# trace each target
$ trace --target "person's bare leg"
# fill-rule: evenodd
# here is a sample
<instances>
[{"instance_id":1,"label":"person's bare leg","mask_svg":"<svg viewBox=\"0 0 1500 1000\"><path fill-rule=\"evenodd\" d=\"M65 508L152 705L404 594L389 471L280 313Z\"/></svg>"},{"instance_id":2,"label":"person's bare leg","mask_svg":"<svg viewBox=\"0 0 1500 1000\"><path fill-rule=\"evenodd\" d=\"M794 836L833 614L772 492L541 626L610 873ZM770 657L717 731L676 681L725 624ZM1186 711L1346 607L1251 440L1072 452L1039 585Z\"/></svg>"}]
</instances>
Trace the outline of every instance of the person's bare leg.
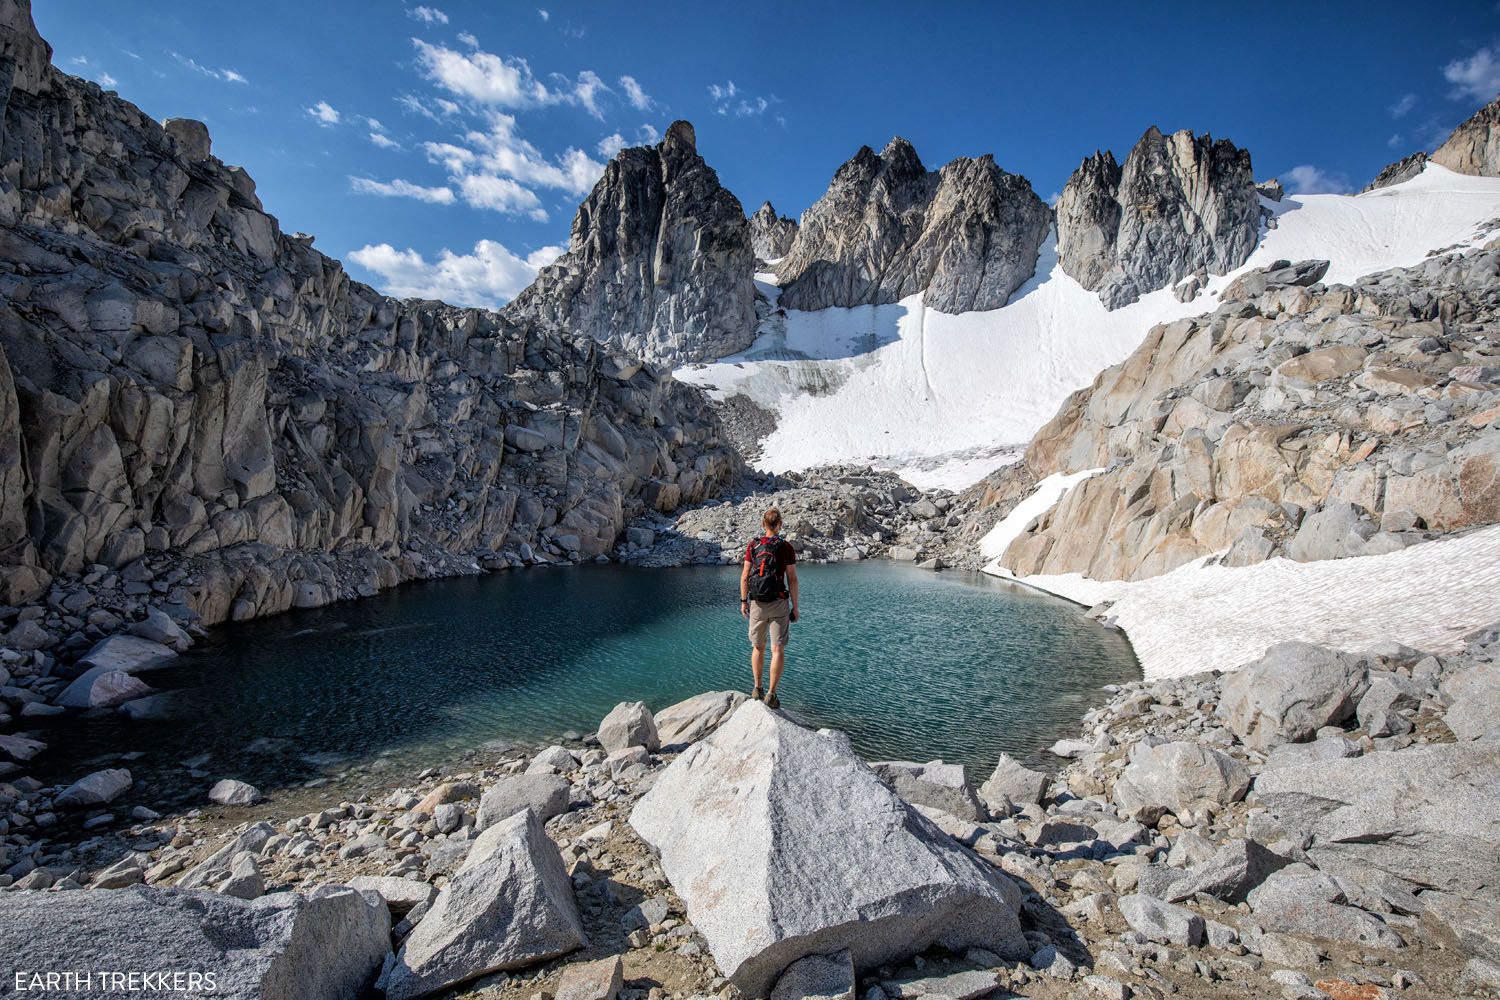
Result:
<instances>
[{"instance_id":1,"label":"person's bare leg","mask_svg":"<svg viewBox=\"0 0 1500 1000\"><path fill-rule=\"evenodd\" d=\"M767 692L768 698L775 693L783 671L784 663L785 645L776 645L772 649L769 685Z\"/></svg>"},{"instance_id":2,"label":"person's bare leg","mask_svg":"<svg viewBox=\"0 0 1500 1000\"><path fill-rule=\"evenodd\" d=\"M764 649L752 647L751 658L751 664L754 686L758 690L762 685L762 679L764 656ZM773 666L773 677L772 684L774 688L775 679L779 674L779 670ZM775 657L773 653L773 665L775 662Z\"/></svg>"}]
</instances>

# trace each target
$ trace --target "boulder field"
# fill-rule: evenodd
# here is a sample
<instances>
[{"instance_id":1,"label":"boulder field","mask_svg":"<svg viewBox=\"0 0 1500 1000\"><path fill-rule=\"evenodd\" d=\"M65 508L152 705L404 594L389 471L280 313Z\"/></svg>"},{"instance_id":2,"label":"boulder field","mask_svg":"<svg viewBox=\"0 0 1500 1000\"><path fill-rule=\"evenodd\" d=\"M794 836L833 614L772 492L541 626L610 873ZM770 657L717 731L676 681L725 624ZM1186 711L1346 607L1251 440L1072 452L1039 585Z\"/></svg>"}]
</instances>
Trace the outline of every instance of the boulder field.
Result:
<instances>
[{"instance_id":1,"label":"boulder field","mask_svg":"<svg viewBox=\"0 0 1500 1000\"><path fill-rule=\"evenodd\" d=\"M530 752L507 751L478 769L433 768L414 784L274 822L258 821L209 836L199 815L147 818L130 832L60 850L32 847L0 874L0 951L36 964L69 955L81 963L99 940L125 961L171 949L187 972L217 970L227 995L292 996L286 983L316 984L319 996L357 996L372 985L402 1000L431 995L629 1000L708 996L912 1000L925 997L1366 998L1482 996L1500 987L1498 753L1493 709L1500 694L1500 626L1473 635L1462 652L1435 656L1392 644L1356 654L1300 643L1280 644L1238 670L1120 686L1051 752L1064 766L1006 758L976 787L956 764L861 761L840 732L812 729L733 692L709 692L653 713L643 703L621 703L590 736ZM65 796L130 801L129 772L104 771L72 788L36 788L25 808L48 809Z\"/></svg>"}]
</instances>

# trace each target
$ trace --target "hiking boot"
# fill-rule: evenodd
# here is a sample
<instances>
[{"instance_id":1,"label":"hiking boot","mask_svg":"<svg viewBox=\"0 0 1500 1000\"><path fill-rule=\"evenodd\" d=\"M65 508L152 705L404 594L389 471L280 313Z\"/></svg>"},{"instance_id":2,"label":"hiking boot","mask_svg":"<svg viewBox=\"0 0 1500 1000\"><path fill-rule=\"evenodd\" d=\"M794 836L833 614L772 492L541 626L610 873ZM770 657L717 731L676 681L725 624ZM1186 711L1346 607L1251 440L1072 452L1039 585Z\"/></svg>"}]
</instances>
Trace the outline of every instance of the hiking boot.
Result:
<instances>
[{"instance_id":1,"label":"hiking boot","mask_svg":"<svg viewBox=\"0 0 1500 1000\"><path fill-rule=\"evenodd\" d=\"M764 699L764 702L767 707L774 710L779 708L779 699L774 691L767 694Z\"/></svg>"},{"instance_id":2,"label":"hiking boot","mask_svg":"<svg viewBox=\"0 0 1500 1000\"><path fill-rule=\"evenodd\" d=\"M764 694L762 687L756 685L753 689L751 696L752 700L759 701L763 700Z\"/></svg>"}]
</instances>

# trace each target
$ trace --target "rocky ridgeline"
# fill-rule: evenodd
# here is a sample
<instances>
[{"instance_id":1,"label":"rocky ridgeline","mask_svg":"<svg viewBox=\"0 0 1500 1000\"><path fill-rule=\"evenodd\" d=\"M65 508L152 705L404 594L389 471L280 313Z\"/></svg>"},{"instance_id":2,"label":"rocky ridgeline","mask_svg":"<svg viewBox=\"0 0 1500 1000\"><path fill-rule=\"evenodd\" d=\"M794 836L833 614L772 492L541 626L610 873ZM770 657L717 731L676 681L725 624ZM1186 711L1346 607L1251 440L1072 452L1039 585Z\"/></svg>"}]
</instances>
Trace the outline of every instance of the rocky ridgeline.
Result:
<instances>
[{"instance_id":1,"label":"rocky ridgeline","mask_svg":"<svg viewBox=\"0 0 1500 1000\"><path fill-rule=\"evenodd\" d=\"M748 347L755 337L752 231L738 200L719 184L716 172L697 154L695 130L687 121L676 121L658 146L626 149L617 154L575 215L568 253L540 272L534 282L501 311L507 321L522 330L581 335L615 345L634 356L665 365L716 359Z\"/></svg>"},{"instance_id":2,"label":"rocky ridgeline","mask_svg":"<svg viewBox=\"0 0 1500 1000\"><path fill-rule=\"evenodd\" d=\"M1389 552L1443 534L1500 521L1500 362L1500 245L1486 249L1436 254L1420 265L1369 276L1346 286L1320 283L1327 262L1279 263L1236 279L1212 313L1154 327L1131 357L1073 395L1030 443L1023 464L992 475L970 499L995 506L960 535L971 536L1044 476L1095 468L1106 469L1078 485L1012 543L1001 562L1017 574L1078 572L1102 580L1146 578L1215 552L1236 567L1279 556L1305 561Z\"/></svg>"},{"instance_id":3,"label":"rocky ridgeline","mask_svg":"<svg viewBox=\"0 0 1500 1000\"><path fill-rule=\"evenodd\" d=\"M1100 298L1111 309L1136 301L1141 295L1173 285L1192 276L1222 275L1242 265L1258 243L1263 215L1248 153L1226 141L1182 131L1166 136L1153 126L1143 135L1121 166L1110 151L1099 152L1084 160L1066 184L1056 207L1059 258L1063 270Z\"/></svg>"},{"instance_id":4,"label":"rocky ridgeline","mask_svg":"<svg viewBox=\"0 0 1500 1000\"><path fill-rule=\"evenodd\" d=\"M880 558L913 562L927 570L953 565L961 547L947 534L964 523L969 509L950 491L920 491L892 473L858 466L830 466L758 480L748 478L734 494L672 515L649 513L631 522L615 555L622 562L655 567L708 563L739 563L750 540L762 534L762 516L769 507L776 506L783 515L783 534L804 561L833 562Z\"/></svg>"},{"instance_id":5,"label":"rocky ridgeline","mask_svg":"<svg viewBox=\"0 0 1500 1000\"><path fill-rule=\"evenodd\" d=\"M142 654L95 651L112 674L132 674L182 640L182 629L365 595L400 581L542 562L586 560L610 551L628 518L648 508L666 511L713 495L736 475L740 462L700 393L587 336L516 326L499 313L382 297L265 214L248 174L211 156L208 131L198 122L175 120L163 127L96 85L53 70L24 4L0 7L7 82L0 167L0 537L0 722L45 711L91 663L74 661L105 637L129 629L157 647ZM144 685L115 676L92 707L115 706ZM678 128L660 154L684 163L695 158Z\"/></svg>"},{"instance_id":6,"label":"rocky ridgeline","mask_svg":"<svg viewBox=\"0 0 1500 1000\"><path fill-rule=\"evenodd\" d=\"M12 841L0 901L0 944L25 967L84 967L104 949L123 967L171 949L181 967L218 971L236 989L270 997L353 996L376 977L387 998L414 998L457 987L461 995L599 1000L754 996L905 1000L999 995L1115 998L1278 996L1293 1000L1453 997L1500 988L1500 801L1492 777L1500 763L1500 627L1474 635L1464 651L1439 658L1391 644L1356 656L1302 643L1281 644L1236 672L1123 685L1052 753L1074 762L1056 777L1004 757L977 788L956 764L860 761L840 732L809 729L734 692L709 692L653 714L640 702L617 705L592 736L469 770L429 769L411 785L267 823L253 805L224 814L248 820L217 837L204 814L164 818L136 805L136 825L71 845ZM129 772L111 768L67 786L0 785L13 810L97 817L129 804ZM220 927L238 928L230 953Z\"/></svg>"},{"instance_id":7,"label":"rocky ridgeline","mask_svg":"<svg viewBox=\"0 0 1500 1000\"><path fill-rule=\"evenodd\" d=\"M1420 173L1427 162L1431 162L1462 174L1485 176L1500 176L1500 96L1458 127L1432 154L1419 151L1385 167L1360 193L1403 182Z\"/></svg>"},{"instance_id":8,"label":"rocky ridgeline","mask_svg":"<svg viewBox=\"0 0 1500 1000\"><path fill-rule=\"evenodd\" d=\"M755 254L762 261L778 260L788 253L798 232L798 224L795 219L779 216L770 201L766 201L749 219L751 243Z\"/></svg>"},{"instance_id":9,"label":"rocky ridgeline","mask_svg":"<svg viewBox=\"0 0 1500 1000\"><path fill-rule=\"evenodd\" d=\"M836 172L827 192L803 214L795 239L777 271L782 287L779 306L802 310L890 303L925 290L924 305L949 313L1000 308L1035 271L1038 251L1051 223L1051 213L1024 178L1001 170L990 156L956 159L935 172L926 170L910 143L898 136L879 154L864 146Z\"/></svg>"}]
</instances>

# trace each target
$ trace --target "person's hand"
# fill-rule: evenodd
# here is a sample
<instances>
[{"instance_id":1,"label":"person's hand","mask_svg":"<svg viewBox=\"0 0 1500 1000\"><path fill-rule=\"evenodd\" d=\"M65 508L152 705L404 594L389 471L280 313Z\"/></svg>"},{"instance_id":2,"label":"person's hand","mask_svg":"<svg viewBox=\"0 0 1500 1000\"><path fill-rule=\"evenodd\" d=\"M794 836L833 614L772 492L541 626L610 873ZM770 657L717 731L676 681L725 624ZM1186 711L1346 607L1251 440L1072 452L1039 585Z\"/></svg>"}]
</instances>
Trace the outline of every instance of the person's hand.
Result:
<instances>
[{"instance_id":1,"label":"person's hand","mask_svg":"<svg viewBox=\"0 0 1500 1000\"><path fill-rule=\"evenodd\" d=\"M796 623L799 619L799 612L797 608L792 608L789 617L790 622Z\"/></svg>"},{"instance_id":2,"label":"person's hand","mask_svg":"<svg viewBox=\"0 0 1500 1000\"><path fill-rule=\"evenodd\" d=\"M739 609L741 616L745 618L749 618L749 609L747 601L742 600L740 604Z\"/></svg>"}]
</instances>

